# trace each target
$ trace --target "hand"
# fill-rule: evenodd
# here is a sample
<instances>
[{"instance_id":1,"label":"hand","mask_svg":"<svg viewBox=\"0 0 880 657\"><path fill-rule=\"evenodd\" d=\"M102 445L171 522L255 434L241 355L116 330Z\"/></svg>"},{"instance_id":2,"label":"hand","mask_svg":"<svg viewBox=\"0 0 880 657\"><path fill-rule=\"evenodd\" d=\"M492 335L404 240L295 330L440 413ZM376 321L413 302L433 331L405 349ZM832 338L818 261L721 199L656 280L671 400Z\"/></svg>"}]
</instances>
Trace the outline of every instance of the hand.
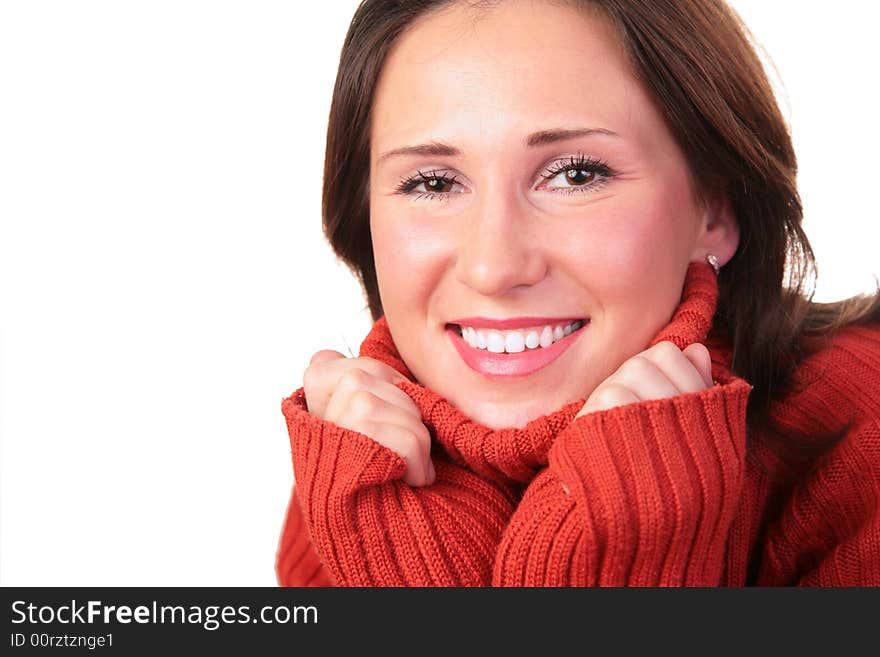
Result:
<instances>
[{"instance_id":1,"label":"hand","mask_svg":"<svg viewBox=\"0 0 880 657\"><path fill-rule=\"evenodd\" d=\"M421 413L411 398L398 388L395 384L408 380L391 367L372 358L347 358L337 351L323 350L314 354L303 378L306 401L311 414L340 426L366 435L398 454L407 462L403 480L411 486L431 485L435 479L435 472L430 457L430 435L422 420Z\"/></svg>"},{"instance_id":2,"label":"hand","mask_svg":"<svg viewBox=\"0 0 880 657\"><path fill-rule=\"evenodd\" d=\"M616 372L603 381L593 392L577 415L579 417L588 413L645 400L661 399L706 389L712 386L711 361L708 349L700 343L691 344L682 351L671 342L663 341L625 361Z\"/></svg>"}]
</instances>

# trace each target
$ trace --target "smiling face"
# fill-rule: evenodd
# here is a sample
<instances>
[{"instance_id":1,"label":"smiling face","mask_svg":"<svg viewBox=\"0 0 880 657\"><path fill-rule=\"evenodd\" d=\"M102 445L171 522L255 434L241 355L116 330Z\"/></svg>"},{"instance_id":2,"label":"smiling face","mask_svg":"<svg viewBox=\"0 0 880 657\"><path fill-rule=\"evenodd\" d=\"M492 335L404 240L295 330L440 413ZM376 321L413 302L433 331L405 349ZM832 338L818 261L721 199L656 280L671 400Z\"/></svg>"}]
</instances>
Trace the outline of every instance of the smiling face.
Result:
<instances>
[{"instance_id":1,"label":"smiling face","mask_svg":"<svg viewBox=\"0 0 880 657\"><path fill-rule=\"evenodd\" d=\"M736 248L736 232L728 214L697 202L684 158L646 92L634 77L612 28L600 18L555 2L507 0L490 9L474 10L459 2L422 18L400 37L385 62L374 98L371 132L370 221L380 296L396 347L418 381L442 395L476 421L494 428L518 426L584 397L629 358L644 349L677 308L688 263L714 252L723 265Z\"/></svg>"}]
</instances>

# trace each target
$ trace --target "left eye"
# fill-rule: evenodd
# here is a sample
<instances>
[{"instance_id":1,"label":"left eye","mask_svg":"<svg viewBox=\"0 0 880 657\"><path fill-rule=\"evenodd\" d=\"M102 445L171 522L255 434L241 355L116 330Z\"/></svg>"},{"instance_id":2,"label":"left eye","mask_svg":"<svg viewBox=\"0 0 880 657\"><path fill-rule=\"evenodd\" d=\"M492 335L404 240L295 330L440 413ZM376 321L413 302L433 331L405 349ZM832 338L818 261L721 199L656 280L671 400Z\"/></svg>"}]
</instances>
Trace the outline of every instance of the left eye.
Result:
<instances>
[{"instance_id":1,"label":"left eye","mask_svg":"<svg viewBox=\"0 0 880 657\"><path fill-rule=\"evenodd\" d=\"M596 172L588 169L568 168L553 176L550 180L554 180L561 177L567 183L574 186L581 186L591 183L597 177Z\"/></svg>"},{"instance_id":2,"label":"left eye","mask_svg":"<svg viewBox=\"0 0 880 657\"><path fill-rule=\"evenodd\" d=\"M418 190L421 191L436 193L447 193L452 191L452 188L456 180L443 177L429 177L416 185L416 189L420 185L424 186L424 190Z\"/></svg>"},{"instance_id":3,"label":"left eye","mask_svg":"<svg viewBox=\"0 0 880 657\"><path fill-rule=\"evenodd\" d=\"M565 193L585 192L597 189L614 176L614 172L602 161L580 156L553 165L547 168L542 175L544 181L543 186Z\"/></svg>"}]
</instances>

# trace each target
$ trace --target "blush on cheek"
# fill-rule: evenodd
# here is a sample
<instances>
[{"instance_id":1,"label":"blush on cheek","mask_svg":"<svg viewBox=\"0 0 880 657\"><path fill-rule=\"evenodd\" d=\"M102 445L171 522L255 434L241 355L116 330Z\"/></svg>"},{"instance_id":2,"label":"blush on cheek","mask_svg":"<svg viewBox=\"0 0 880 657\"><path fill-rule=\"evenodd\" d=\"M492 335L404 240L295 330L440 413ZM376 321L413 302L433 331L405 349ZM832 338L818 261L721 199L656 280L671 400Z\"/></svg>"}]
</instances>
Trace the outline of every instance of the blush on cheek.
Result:
<instances>
[{"instance_id":1,"label":"blush on cheek","mask_svg":"<svg viewBox=\"0 0 880 657\"><path fill-rule=\"evenodd\" d=\"M427 316L429 305L449 260L449 232L438 221L421 221L413 215L414 211L396 207L386 206L371 208L371 233L379 287L386 313L407 321L419 321L423 326Z\"/></svg>"},{"instance_id":2,"label":"blush on cheek","mask_svg":"<svg viewBox=\"0 0 880 657\"><path fill-rule=\"evenodd\" d=\"M571 254L569 261L576 263L579 279L590 282L600 299L635 293L643 287L664 260L664 240L665 234L656 218L642 207L617 207L614 212L604 213L599 222L594 219L584 220L580 233L570 235L566 241Z\"/></svg>"},{"instance_id":3,"label":"blush on cheek","mask_svg":"<svg viewBox=\"0 0 880 657\"><path fill-rule=\"evenodd\" d=\"M658 187L646 184L636 196L622 198L603 227L604 259L618 270L607 274L622 287L634 290L649 287L665 287L676 279L689 259L693 245L696 215L687 190L686 180L679 183Z\"/></svg>"}]
</instances>

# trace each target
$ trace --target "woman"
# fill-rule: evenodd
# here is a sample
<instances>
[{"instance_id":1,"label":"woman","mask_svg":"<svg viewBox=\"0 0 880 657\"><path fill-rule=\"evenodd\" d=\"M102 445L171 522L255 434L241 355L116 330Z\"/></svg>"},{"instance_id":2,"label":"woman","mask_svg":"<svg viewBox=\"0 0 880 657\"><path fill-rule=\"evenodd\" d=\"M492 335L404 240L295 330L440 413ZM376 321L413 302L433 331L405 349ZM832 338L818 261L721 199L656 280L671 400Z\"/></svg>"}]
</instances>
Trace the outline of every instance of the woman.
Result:
<instances>
[{"instance_id":1,"label":"woman","mask_svg":"<svg viewBox=\"0 0 880 657\"><path fill-rule=\"evenodd\" d=\"M305 373L304 387L284 402L297 481L276 561L282 585L880 585L880 326L880 296L820 307L805 296L814 262L801 222L793 148L764 73L734 13L718 0L498 1L366 0L355 14L343 49L330 117L324 187L324 228L336 251L361 278L376 323L356 359L320 350Z\"/></svg>"}]
</instances>

